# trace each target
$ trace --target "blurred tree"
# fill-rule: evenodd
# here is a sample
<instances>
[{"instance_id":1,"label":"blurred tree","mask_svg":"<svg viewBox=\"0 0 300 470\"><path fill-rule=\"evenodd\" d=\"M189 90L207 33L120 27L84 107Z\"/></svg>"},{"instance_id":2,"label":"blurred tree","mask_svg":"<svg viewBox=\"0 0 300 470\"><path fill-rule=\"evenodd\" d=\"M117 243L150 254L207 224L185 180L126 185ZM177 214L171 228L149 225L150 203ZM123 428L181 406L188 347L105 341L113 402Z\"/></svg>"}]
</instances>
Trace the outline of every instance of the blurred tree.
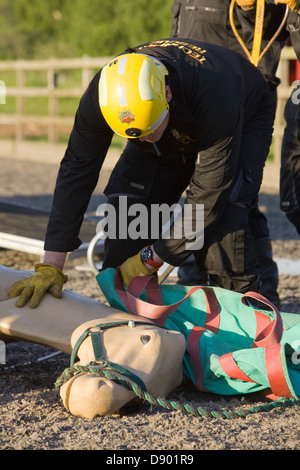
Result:
<instances>
[{"instance_id":1,"label":"blurred tree","mask_svg":"<svg viewBox=\"0 0 300 470\"><path fill-rule=\"evenodd\" d=\"M111 55L122 51L125 47L139 44L157 38L169 36L171 25L171 10L172 0L151 0L151 2L144 0L130 0L126 1L122 0L90 0L87 7L83 9L81 0L74 0L70 8L68 15L70 19L69 39L74 43L79 55L86 54L94 56Z\"/></svg>"},{"instance_id":2,"label":"blurred tree","mask_svg":"<svg viewBox=\"0 0 300 470\"><path fill-rule=\"evenodd\" d=\"M62 12L66 5L72 1L68 0L32 0L29 2L26 0L14 0L14 11L16 26L22 34L24 39L23 52L24 58L45 57L45 47L49 54L55 57L56 51L60 49L59 39L61 26L60 23L63 16Z\"/></svg>"},{"instance_id":3,"label":"blurred tree","mask_svg":"<svg viewBox=\"0 0 300 470\"><path fill-rule=\"evenodd\" d=\"M0 0L0 58L5 59L12 59L18 56L22 47L23 42L23 38L18 26L15 21L13 4L11 0Z\"/></svg>"},{"instance_id":4,"label":"blurred tree","mask_svg":"<svg viewBox=\"0 0 300 470\"><path fill-rule=\"evenodd\" d=\"M171 7L174 0L151 0L151 3L147 0L90 0L86 2L79 0L0 0L0 59L15 58L43 58L52 56L61 57L76 57L84 55L97 56L109 56L120 52L129 45L133 46L150 40L169 36L171 27Z\"/></svg>"}]
</instances>

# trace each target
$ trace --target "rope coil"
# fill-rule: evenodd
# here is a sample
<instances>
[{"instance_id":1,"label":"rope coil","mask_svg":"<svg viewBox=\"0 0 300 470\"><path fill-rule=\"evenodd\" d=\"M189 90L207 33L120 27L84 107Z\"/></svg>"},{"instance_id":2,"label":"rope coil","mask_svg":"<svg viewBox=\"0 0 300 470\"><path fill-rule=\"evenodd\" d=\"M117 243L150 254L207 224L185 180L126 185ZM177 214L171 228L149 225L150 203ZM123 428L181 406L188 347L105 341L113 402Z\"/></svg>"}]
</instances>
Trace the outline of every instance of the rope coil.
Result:
<instances>
[{"instance_id":1,"label":"rope coil","mask_svg":"<svg viewBox=\"0 0 300 470\"><path fill-rule=\"evenodd\" d=\"M131 382L125 378L120 376L112 369L108 370L97 367L93 365L82 366L80 365L74 365L74 366L66 368L59 378L55 381L55 387L59 389L62 385L73 377L82 373L90 373L96 376L107 378L124 386L128 389L133 391L139 398L153 406L160 406L169 410L181 411L186 414L190 414L196 417L209 418L222 418L229 419L244 418L251 414L256 414L262 412L268 412L276 408L298 405L299 401L298 399L290 398L289 399L282 397L271 402L250 407L234 411L225 411L221 412L217 411L210 411L201 407L195 407L190 404L182 404L176 401L170 400L160 397L156 397L143 390L135 383Z\"/></svg>"}]
</instances>

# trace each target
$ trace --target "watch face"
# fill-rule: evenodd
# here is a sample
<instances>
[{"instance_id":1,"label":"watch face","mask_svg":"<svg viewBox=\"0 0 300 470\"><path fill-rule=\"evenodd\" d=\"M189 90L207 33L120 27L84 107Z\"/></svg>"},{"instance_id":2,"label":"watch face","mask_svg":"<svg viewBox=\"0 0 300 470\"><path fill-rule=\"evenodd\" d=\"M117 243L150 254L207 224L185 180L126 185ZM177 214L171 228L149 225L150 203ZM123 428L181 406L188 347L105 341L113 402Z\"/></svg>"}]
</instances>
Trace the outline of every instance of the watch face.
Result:
<instances>
[{"instance_id":1,"label":"watch face","mask_svg":"<svg viewBox=\"0 0 300 470\"><path fill-rule=\"evenodd\" d=\"M147 260L152 259L152 251L150 247L145 248L142 252L141 255L142 262L143 261L149 261Z\"/></svg>"}]
</instances>

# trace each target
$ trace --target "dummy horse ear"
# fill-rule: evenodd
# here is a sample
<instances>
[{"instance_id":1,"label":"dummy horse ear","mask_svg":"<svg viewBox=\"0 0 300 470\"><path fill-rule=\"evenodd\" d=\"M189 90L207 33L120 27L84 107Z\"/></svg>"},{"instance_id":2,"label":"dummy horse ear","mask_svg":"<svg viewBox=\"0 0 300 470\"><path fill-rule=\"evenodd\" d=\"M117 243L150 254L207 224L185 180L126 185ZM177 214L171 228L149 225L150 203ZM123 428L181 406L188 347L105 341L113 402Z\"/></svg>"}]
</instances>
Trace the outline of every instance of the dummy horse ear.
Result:
<instances>
[{"instance_id":1,"label":"dummy horse ear","mask_svg":"<svg viewBox=\"0 0 300 470\"><path fill-rule=\"evenodd\" d=\"M148 343L150 340L151 339L149 335L145 335L141 336L141 341L144 345Z\"/></svg>"}]
</instances>

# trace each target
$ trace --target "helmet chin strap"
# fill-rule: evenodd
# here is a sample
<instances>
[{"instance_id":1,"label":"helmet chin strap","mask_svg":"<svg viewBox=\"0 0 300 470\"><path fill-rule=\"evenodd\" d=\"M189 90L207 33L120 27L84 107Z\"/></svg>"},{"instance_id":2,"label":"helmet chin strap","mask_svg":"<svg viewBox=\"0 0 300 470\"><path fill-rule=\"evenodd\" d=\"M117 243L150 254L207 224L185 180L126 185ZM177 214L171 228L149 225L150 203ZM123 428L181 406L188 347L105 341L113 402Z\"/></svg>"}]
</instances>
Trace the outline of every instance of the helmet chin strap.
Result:
<instances>
[{"instance_id":1,"label":"helmet chin strap","mask_svg":"<svg viewBox=\"0 0 300 470\"><path fill-rule=\"evenodd\" d=\"M160 157L162 155L157 145L155 144L157 143L152 143L152 144L157 155L158 156Z\"/></svg>"}]
</instances>

